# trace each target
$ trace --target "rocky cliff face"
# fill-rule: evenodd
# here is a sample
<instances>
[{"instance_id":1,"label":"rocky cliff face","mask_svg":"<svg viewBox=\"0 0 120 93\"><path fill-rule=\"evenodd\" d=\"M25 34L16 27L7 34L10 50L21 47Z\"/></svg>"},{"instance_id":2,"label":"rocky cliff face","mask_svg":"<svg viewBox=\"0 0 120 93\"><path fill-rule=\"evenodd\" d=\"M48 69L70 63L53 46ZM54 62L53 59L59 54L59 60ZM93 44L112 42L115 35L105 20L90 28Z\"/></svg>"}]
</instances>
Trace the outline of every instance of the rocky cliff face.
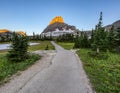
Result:
<instances>
[{"instance_id":1,"label":"rocky cliff face","mask_svg":"<svg viewBox=\"0 0 120 93\"><path fill-rule=\"evenodd\" d=\"M120 20L117 21L109 25L105 26L106 31L110 31L111 27L114 26L114 29L120 28Z\"/></svg>"},{"instance_id":2,"label":"rocky cliff face","mask_svg":"<svg viewBox=\"0 0 120 93\"><path fill-rule=\"evenodd\" d=\"M43 33L51 32L57 30L55 29L64 30L65 29L66 30L70 30L68 29L75 30L76 30L76 27L74 26L69 25L65 23L56 22L56 23L49 25L44 29Z\"/></svg>"},{"instance_id":3,"label":"rocky cliff face","mask_svg":"<svg viewBox=\"0 0 120 93\"><path fill-rule=\"evenodd\" d=\"M64 20L61 16L57 16L51 20L49 25L44 29L43 33L52 32L56 30L57 29L61 31L63 30L67 30L71 29L72 30L76 30L76 27L74 26L69 25L65 23L64 24Z\"/></svg>"}]
</instances>

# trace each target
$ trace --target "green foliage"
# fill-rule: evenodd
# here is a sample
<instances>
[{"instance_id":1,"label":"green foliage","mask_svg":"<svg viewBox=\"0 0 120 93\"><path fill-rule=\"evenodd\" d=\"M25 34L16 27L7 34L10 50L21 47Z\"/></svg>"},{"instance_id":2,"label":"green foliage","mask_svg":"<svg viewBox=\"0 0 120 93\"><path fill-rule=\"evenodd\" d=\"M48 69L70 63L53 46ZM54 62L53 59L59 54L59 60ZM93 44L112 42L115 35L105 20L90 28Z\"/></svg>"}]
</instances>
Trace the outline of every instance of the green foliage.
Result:
<instances>
[{"instance_id":1,"label":"green foliage","mask_svg":"<svg viewBox=\"0 0 120 93\"><path fill-rule=\"evenodd\" d=\"M90 51L92 52L88 52L89 56L96 59L102 60L106 60L108 58L108 54L105 52L98 53L95 51Z\"/></svg>"},{"instance_id":2,"label":"green foliage","mask_svg":"<svg viewBox=\"0 0 120 93\"><path fill-rule=\"evenodd\" d=\"M80 37L77 36L79 35L77 35L74 42L74 48L80 48Z\"/></svg>"},{"instance_id":3,"label":"green foliage","mask_svg":"<svg viewBox=\"0 0 120 93\"><path fill-rule=\"evenodd\" d=\"M28 58L28 52L27 54L28 46L28 40L27 36L24 36L18 35L14 32L12 37L12 41L11 44L12 42L11 49L7 52L9 52L7 55L8 60L16 62L19 62L24 60Z\"/></svg>"},{"instance_id":4,"label":"green foliage","mask_svg":"<svg viewBox=\"0 0 120 93\"><path fill-rule=\"evenodd\" d=\"M110 32L107 33L107 40L108 50L112 52L115 51L115 45L116 47L115 38L115 34L114 27L113 25L110 31Z\"/></svg>"},{"instance_id":5,"label":"green foliage","mask_svg":"<svg viewBox=\"0 0 120 93\"><path fill-rule=\"evenodd\" d=\"M29 59L23 60L25 61L17 62L12 62L12 63L8 61L10 60L7 60L6 55L7 54L0 54L0 85L8 81L10 79L7 79L18 71L23 70L24 70L36 62L40 57L39 55L33 54L29 54Z\"/></svg>"},{"instance_id":6,"label":"green foliage","mask_svg":"<svg viewBox=\"0 0 120 93\"><path fill-rule=\"evenodd\" d=\"M92 49L97 51L99 54L99 51L106 51L107 49L107 37L106 39L107 35L107 31L106 33L104 29L102 26L102 11L100 14L100 17L98 25L96 25L96 27L95 31L92 32L92 41L91 45Z\"/></svg>"},{"instance_id":7,"label":"green foliage","mask_svg":"<svg viewBox=\"0 0 120 93\"><path fill-rule=\"evenodd\" d=\"M76 36L74 47L75 48L89 48L90 47L90 43L88 42L90 42L86 33L85 32L81 32L81 36Z\"/></svg>"},{"instance_id":8,"label":"green foliage","mask_svg":"<svg viewBox=\"0 0 120 93\"><path fill-rule=\"evenodd\" d=\"M73 42L74 40L74 35L72 34L62 34L64 35L60 35L59 38L58 36L56 41L59 42Z\"/></svg>"},{"instance_id":9,"label":"green foliage","mask_svg":"<svg viewBox=\"0 0 120 93\"><path fill-rule=\"evenodd\" d=\"M115 29L114 26L114 24L111 28L110 31L105 31L104 27L102 27L102 13L101 11L100 16L99 23L97 24L95 30L92 30L92 33L90 41L91 45L91 48L95 51L97 51L97 53L101 52L105 51L104 52L108 50L111 52L116 52L116 51L120 53L120 28Z\"/></svg>"},{"instance_id":10,"label":"green foliage","mask_svg":"<svg viewBox=\"0 0 120 93\"><path fill-rule=\"evenodd\" d=\"M81 50L77 51L77 53L79 56L83 63L84 68L90 79L90 80L94 87L96 91L96 93L119 93L120 91L120 55L118 54L113 53L109 52L107 52L107 54L108 58L106 59L101 58L91 57L92 56L88 54L93 52L92 51L87 49L79 49ZM102 56L106 54L106 53L101 54L101 52L100 55L102 55Z\"/></svg>"}]
</instances>

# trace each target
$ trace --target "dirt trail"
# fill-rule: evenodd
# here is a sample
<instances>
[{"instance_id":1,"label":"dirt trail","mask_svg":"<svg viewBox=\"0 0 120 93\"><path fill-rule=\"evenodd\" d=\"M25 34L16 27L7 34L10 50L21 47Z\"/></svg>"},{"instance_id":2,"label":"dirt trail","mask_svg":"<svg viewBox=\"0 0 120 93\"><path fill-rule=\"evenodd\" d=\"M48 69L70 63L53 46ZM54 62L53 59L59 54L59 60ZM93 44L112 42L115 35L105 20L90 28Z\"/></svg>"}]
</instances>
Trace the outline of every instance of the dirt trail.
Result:
<instances>
[{"instance_id":1,"label":"dirt trail","mask_svg":"<svg viewBox=\"0 0 120 93\"><path fill-rule=\"evenodd\" d=\"M26 71L23 71L21 75L16 77L7 84L4 86L0 88L0 93L93 93L86 75L83 69L82 64L75 52L68 50L63 49L63 48L56 44L57 43L52 42L56 49L56 51L36 51L35 53L44 55L44 57Z\"/></svg>"}]
</instances>

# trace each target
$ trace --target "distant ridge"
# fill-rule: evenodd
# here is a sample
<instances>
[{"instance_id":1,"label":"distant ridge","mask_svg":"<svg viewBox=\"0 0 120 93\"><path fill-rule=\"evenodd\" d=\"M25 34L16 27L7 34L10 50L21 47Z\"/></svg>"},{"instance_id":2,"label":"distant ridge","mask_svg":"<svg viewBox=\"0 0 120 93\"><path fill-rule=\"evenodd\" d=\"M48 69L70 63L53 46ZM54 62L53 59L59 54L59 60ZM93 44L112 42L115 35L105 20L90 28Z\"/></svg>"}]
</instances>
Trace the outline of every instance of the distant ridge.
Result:
<instances>
[{"instance_id":1,"label":"distant ridge","mask_svg":"<svg viewBox=\"0 0 120 93\"><path fill-rule=\"evenodd\" d=\"M7 34L12 34L13 32L7 29L0 29L0 36L3 36ZM24 35L27 34L23 31L14 31L18 34L20 35Z\"/></svg>"},{"instance_id":2,"label":"distant ridge","mask_svg":"<svg viewBox=\"0 0 120 93\"><path fill-rule=\"evenodd\" d=\"M10 32L10 30L4 29L0 29L0 33L6 33Z\"/></svg>"},{"instance_id":3,"label":"distant ridge","mask_svg":"<svg viewBox=\"0 0 120 93\"><path fill-rule=\"evenodd\" d=\"M110 30L113 25L115 30L118 28L120 28L120 20L118 20L113 23L109 25L105 26L106 31L110 31Z\"/></svg>"}]
</instances>

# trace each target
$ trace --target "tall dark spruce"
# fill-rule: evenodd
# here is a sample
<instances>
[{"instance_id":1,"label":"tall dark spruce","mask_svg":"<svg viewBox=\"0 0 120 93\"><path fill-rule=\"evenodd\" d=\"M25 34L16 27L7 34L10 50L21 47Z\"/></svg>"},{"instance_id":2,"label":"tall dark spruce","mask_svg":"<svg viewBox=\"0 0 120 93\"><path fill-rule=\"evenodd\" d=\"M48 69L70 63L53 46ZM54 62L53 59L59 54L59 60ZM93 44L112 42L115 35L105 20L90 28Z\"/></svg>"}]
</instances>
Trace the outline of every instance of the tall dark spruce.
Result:
<instances>
[{"instance_id":1,"label":"tall dark spruce","mask_svg":"<svg viewBox=\"0 0 120 93\"><path fill-rule=\"evenodd\" d=\"M106 39L107 32L105 32L105 30L103 26L102 25L102 12L100 12L100 17L99 22L96 26L95 31L93 33L93 38L92 36L93 40L93 43L91 45L93 50L96 50L97 54L98 53L101 51L106 51L107 49L107 37Z\"/></svg>"}]
</instances>

